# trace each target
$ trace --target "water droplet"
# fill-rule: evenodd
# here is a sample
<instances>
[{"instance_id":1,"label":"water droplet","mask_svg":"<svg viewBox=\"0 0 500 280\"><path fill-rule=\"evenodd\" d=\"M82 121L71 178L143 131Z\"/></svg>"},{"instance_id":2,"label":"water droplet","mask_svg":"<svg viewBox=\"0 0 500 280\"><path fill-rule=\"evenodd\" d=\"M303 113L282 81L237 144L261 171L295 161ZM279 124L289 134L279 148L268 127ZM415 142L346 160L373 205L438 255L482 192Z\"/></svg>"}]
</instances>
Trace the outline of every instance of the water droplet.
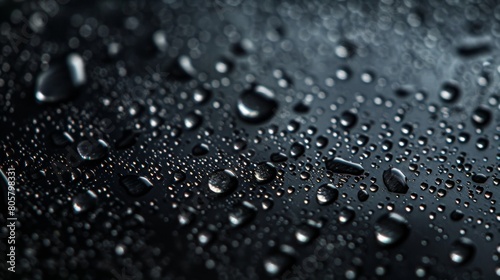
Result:
<instances>
[{"instance_id":1,"label":"water droplet","mask_svg":"<svg viewBox=\"0 0 500 280\"><path fill-rule=\"evenodd\" d=\"M375 225L375 232L376 238L379 244L383 246L391 246L399 244L407 238L410 232L408 221L404 217L396 213L393 212L382 215L377 221Z\"/></svg>"},{"instance_id":2,"label":"water droplet","mask_svg":"<svg viewBox=\"0 0 500 280\"><path fill-rule=\"evenodd\" d=\"M262 184L267 183L271 181L276 177L277 173L277 171L273 164L268 162L265 162L260 164L255 168L254 172L254 176L258 183Z\"/></svg>"},{"instance_id":3,"label":"water droplet","mask_svg":"<svg viewBox=\"0 0 500 280\"><path fill-rule=\"evenodd\" d=\"M305 146L299 143L293 143L290 149L290 156L294 158L297 158L303 155L305 151Z\"/></svg>"},{"instance_id":4,"label":"water droplet","mask_svg":"<svg viewBox=\"0 0 500 280\"><path fill-rule=\"evenodd\" d=\"M221 59L220 61L216 62L215 67L216 71L222 74L225 74L231 71L234 67L234 63L231 61L227 59Z\"/></svg>"},{"instance_id":5,"label":"water droplet","mask_svg":"<svg viewBox=\"0 0 500 280\"><path fill-rule=\"evenodd\" d=\"M480 173L476 174L475 173L472 177L473 182L480 184L484 183L486 182L488 178L489 177L484 174Z\"/></svg>"},{"instance_id":6,"label":"water droplet","mask_svg":"<svg viewBox=\"0 0 500 280\"><path fill-rule=\"evenodd\" d=\"M454 221L458 221L460 220L464 217L464 213L461 210L457 209L453 210L450 214L450 218Z\"/></svg>"},{"instance_id":7,"label":"water droplet","mask_svg":"<svg viewBox=\"0 0 500 280\"><path fill-rule=\"evenodd\" d=\"M328 145L329 141L327 137L323 136L318 136L318 138L316 140L316 146L318 149L322 149L326 147Z\"/></svg>"},{"instance_id":8,"label":"water droplet","mask_svg":"<svg viewBox=\"0 0 500 280\"><path fill-rule=\"evenodd\" d=\"M342 224L346 224L350 222L354 219L355 215L355 211L353 207L349 206L346 206L342 208L339 214L338 221Z\"/></svg>"},{"instance_id":9,"label":"water droplet","mask_svg":"<svg viewBox=\"0 0 500 280\"><path fill-rule=\"evenodd\" d=\"M439 93L439 96L443 102L448 103L452 103L456 101L457 101L460 96L460 90L458 85L454 82L445 82L442 87Z\"/></svg>"},{"instance_id":10,"label":"water droplet","mask_svg":"<svg viewBox=\"0 0 500 280\"><path fill-rule=\"evenodd\" d=\"M185 55L181 55L170 65L169 70L169 74L176 79L181 81L185 81L189 80L194 77L197 73L196 69L193 67L192 62L190 57Z\"/></svg>"},{"instance_id":11,"label":"water droplet","mask_svg":"<svg viewBox=\"0 0 500 280\"><path fill-rule=\"evenodd\" d=\"M383 180L385 185L390 192L405 194L407 192L409 188L407 184L407 179L406 177L399 169L395 168L391 168L386 170L383 172Z\"/></svg>"},{"instance_id":12,"label":"water droplet","mask_svg":"<svg viewBox=\"0 0 500 280\"><path fill-rule=\"evenodd\" d=\"M52 133L51 137L53 144L59 147L63 147L73 143L74 141L72 137L69 133L56 131L57 132Z\"/></svg>"},{"instance_id":13,"label":"water droplet","mask_svg":"<svg viewBox=\"0 0 500 280\"><path fill-rule=\"evenodd\" d=\"M247 145L247 141L243 139L236 139L234 143L233 148L236 151L241 151L245 149Z\"/></svg>"},{"instance_id":14,"label":"water droplet","mask_svg":"<svg viewBox=\"0 0 500 280\"><path fill-rule=\"evenodd\" d=\"M327 205L332 203L337 200L338 196L339 196L339 192L335 187L334 185L330 184L324 184L317 189L316 198L317 198L317 202L321 205Z\"/></svg>"},{"instance_id":15,"label":"water droplet","mask_svg":"<svg viewBox=\"0 0 500 280\"><path fill-rule=\"evenodd\" d=\"M208 183L209 189L213 192L217 194L227 194L232 191L237 187L238 183L237 178L232 171L225 169L227 170L218 170L214 172L209 176Z\"/></svg>"},{"instance_id":16,"label":"water droplet","mask_svg":"<svg viewBox=\"0 0 500 280\"><path fill-rule=\"evenodd\" d=\"M127 193L131 195L132 196L137 197L142 196L149 192L152 189L153 185L147 178L141 176L135 175L127 175L120 178L120 183Z\"/></svg>"},{"instance_id":17,"label":"water droplet","mask_svg":"<svg viewBox=\"0 0 500 280\"><path fill-rule=\"evenodd\" d=\"M286 271L287 268L290 267L293 262L293 258L287 254L286 254L282 252L276 252L271 254L270 254L265 258L264 263L264 267L267 273L271 276L277 276L281 274Z\"/></svg>"},{"instance_id":18,"label":"water droplet","mask_svg":"<svg viewBox=\"0 0 500 280\"><path fill-rule=\"evenodd\" d=\"M349 129L355 126L358 120L358 118L356 114L350 111L344 111L341 115L340 122L341 126L345 128L345 129Z\"/></svg>"},{"instance_id":19,"label":"water droplet","mask_svg":"<svg viewBox=\"0 0 500 280\"><path fill-rule=\"evenodd\" d=\"M230 222L231 226L236 227L242 226L243 225L247 223L256 216L257 208L252 204L246 201L244 201L244 202L234 207L234 209L230 212L228 217Z\"/></svg>"},{"instance_id":20,"label":"water droplet","mask_svg":"<svg viewBox=\"0 0 500 280\"><path fill-rule=\"evenodd\" d=\"M202 124L203 120L203 119L200 112L198 111L194 111L187 114L184 119L184 124L185 128L189 130L193 130L197 128Z\"/></svg>"},{"instance_id":21,"label":"water droplet","mask_svg":"<svg viewBox=\"0 0 500 280\"><path fill-rule=\"evenodd\" d=\"M103 158L108 152L109 150L109 145L103 140L101 139L97 141L92 141L85 140L80 142L77 147L77 150L81 157L85 160L95 160Z\"/></svg>"},{"instance_id":22,"label":"water droplet","mask_svg":"<svg viewBox=\"0 0 500 280\"><path fill-rule=\"evenodd\" d=\"M90 211L96 208L97 207L98 197L93 191L89 190L84 193L79 194L73 198L73 206L74 212L78 214Z\"/></svg>"},{"instance_id":23,"label":"water droplet","mask_svg":"<svg viewBox=\"0 0 500 280\"><path fill-rule=\"evenodd\" d=\"M362 175L364 172L364 168L359 164L358 164L336 157L336 158L328 160L327 159L325 163L327 170L331 171L335 173L354 175Z\"/></svg>"},{"instance_id":24,"label":"water droplet","mask_svg":"<svg viewBox=\"0 0 500 280\"><path fill-rule=\"evenodd\" d=\"M286 160L288 159L286 155L282 153L274 153L272 154L271 154L270 158L272 162L276 162L276 163L288 161Z\"/></svg>"},{"instance_id":25,"label":"water droplet","mask_svg":"<svg viewBox=\"0 0 500 280\"><path fill-rule=\"evenodd\" d=\"M363 202L367 200L368 200L369 196L368 192L365 190L359 190L357 196L360 201Z\"/></svg>"},{"instance_id":26,"label":"water droplet","mask_svg":"<svg viewBox=\"0 0 500 280\"><path fill-rule=\"evenodd\" d=\"M86 83L85 67L83 59L77 54L72 54L67 57L66 65L57 65L50 67L48 71L42 73L38 76L35 88L35 96L37 100L42 103L52 103L66 100L76 95L79 87Z\"/></svg>"},{"instance_id":27,"label":"water droplet","mask_svg":"<svg viewBox=\"0 0 500 280\"><path fill-rule=\"evenodd\" d=\"M452 249L449 255L452 262L458 265L461 265L466 263L472 259L474 257L476 249L473 243L470 239L465 237L462 237L452 243Z\"/></svg>"},{"instance_id":28,"label":"water droplet","mask_svg":"<svg viewBox=\"0 0 500 280\"><path fill-rule=\"evenodd\" d=\"M477 127L484 127L490 123L492 119L492 113L490 109L486 107L482 106L478 106L473 112L471 118L473 124Z\"/></svg>"},{"instance_id":29,"label":"water droplet","mask_svg":"<svg viewBox=\"0 0 500 280\"><path fill-rule=\"evenodd\" d=\"M297 228L295 232L295 237L298 242L301 243L305 244L311 242L318 234L319 233L318 229L308 224L302 224L297 227Z\"/></svg>"},{"instance_id":30,"label":"water droplet","mask_svg":"<svg viewBox=\"0 0 500 280\"><path fill-rule=\"evenodd\" d=\"M264 122L268 120L273 117L278 107L278 104L272 91L266 87L259 85L254 86L249 89L244 91L239 97L237 107L239 116L246 122L255 124Z\"/></svg>"},{"instance_id":31,"label":"water droplet","mask_svg":"<svg viewBox=\"0 0 500 280\"><path fill-rule=\"evenodd\" d=\"M203 156L209 153L209 147L208 145L204 143L202 143L195 145L192 149L192 154L195 156Z\"/></svg>"},{"instance_id":32,"label":"water droplet","mask_svg":"<svg viewBox=\"0 0 500 280\"><path fill-rule=\"evenodd\" d=\"M205 104L210 99L212 95L211 91L202 88L198 88L193 91L193 99L196 103L201 104Z\"/></svg>"}]
</instances>

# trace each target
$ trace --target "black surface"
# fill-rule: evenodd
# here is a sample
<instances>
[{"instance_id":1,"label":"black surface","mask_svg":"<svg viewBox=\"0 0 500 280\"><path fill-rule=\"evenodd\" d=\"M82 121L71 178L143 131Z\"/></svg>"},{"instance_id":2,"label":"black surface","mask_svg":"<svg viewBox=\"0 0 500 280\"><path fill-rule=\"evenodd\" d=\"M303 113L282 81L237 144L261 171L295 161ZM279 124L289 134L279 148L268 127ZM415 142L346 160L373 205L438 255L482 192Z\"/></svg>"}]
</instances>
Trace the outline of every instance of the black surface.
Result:
<instances>
[{"instance_id":1,"label":"black surface","mask_svg":"<svg viewBox=\"0 0 500 280\"><path fill-rule=\"evenodd\" d=\"M0 120L1 170L14 167L17 173L17 242L16 273L6 272L0 279L256 279L492 279L500 275L499 213L496 204L500 180L499 67L500 5L493 1L258 1L236 0L200 1L51 1L0 1ZM86 83L78 86L68 72L44 83L44 92L65 95L61 101L48 104L35 100L36 80L45 71L64 65L69 54L79 54L85 63ZM83 160L76 147L84 140L95 144L100 138L110 146L85 152L96 159ZM331 183L338 191L332 201L319 204L316 190ZM224 176L212 181L223 193L214 193L208 186L212 173L228 169L236 178ZM272 276L270 263L277 265L278 274ZM167 44L156 41L162 31ZM271 161L277 171L262 167ZM3 258L7 243L0 243Z\"/></svg>"}]
</instances>

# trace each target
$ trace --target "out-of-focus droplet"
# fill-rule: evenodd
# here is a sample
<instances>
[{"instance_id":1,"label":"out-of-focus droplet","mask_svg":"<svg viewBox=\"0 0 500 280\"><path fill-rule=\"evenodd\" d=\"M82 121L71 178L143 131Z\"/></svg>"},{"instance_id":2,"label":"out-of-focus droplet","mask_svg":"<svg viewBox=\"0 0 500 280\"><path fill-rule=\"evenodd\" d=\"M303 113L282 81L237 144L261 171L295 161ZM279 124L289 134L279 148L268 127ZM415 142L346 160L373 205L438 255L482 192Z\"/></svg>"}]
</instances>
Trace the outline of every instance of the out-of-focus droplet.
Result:
<instances>
[{"instance_id":1,"label":"out-of-focus droplet","mask_svg":"<svg viewBox=\"0 0 500 280\"><path fill-rule=\"evenodd\" d=\"M442 87L439 93L439 96L442 101L446 103L452 103L457 101L460 96L460 89L458 85L454 82L445 82L442 86Z\"/></svg>"},{"instance_id":2,"label":"out-of-focus droplet","mask_svg":"<svg viewBox=\"0 0 500 280\"><path fill-rule=\"evenodd\" d=\"M375 225L375 232L376 238L379 244L383 246L391 246L399 244L407 238L410 232L410 229L407 221L404 217L397 213L391 212L392 213L385 214L378 219Z\"/></svg>"},{"instance_id":3,"label":"out-of-focus droplet","mask_svg":"<svg viewBox=\"0 0 500 280\"><path fill-rule=\"evenodd\" d=\"M472 113L471 119L473 124L477 127L484 127L488 125L491 121L492 117L492 113L490 109L484 106L478 106Z\"/></svg>"},{"instance_id":4,"label":"out-of-focus droplet","mask_svg":"<svg viewBox=\"0 0 500 280\"><path fill-rule=\"evenodd\" d=\"M257 208L252 204L250 202L244 201L240 204L234 207L229 214L228 218L230 223L232 227L237 227L242 226L247 223L252 219L254 218L257 212Z\"/></svg>"},{"instance_id":5,"label":"out-of-focus droplet","mask_svg":"<svg viewBox=\"0 0 500 280\"><path fill-rule=\"evenodd\" d=\"M346 206L342 208L339 214L338 220L341 224L345 224L349 223L354 219L355 215L355 211L353 207L349 206Z\"/></svg>"},{"instance_id":6,"label":"out-of-focus droplet","mask_svg":"<svg viewBox=\"0 0 500 280\"><path fill-rule=\"evenodd\" d=\"M89 190L84 193L79 194L73 198L73 208L74 212L78 214L90 211L96 208L98 200L97 196L93 191Z\"/></svg>"},{"instance_id":7,"label":"out-of-focus droplet","mask_svg":"<svg viewBox=\"0 0 500 280\"><path fill-rule=\"evenodd\" d=\"M142 196L149 192L153 187L153 184L146 178L141 176L135 175L127 175L120 178L120 183L127 193L131 195L131 196L138 197Z\"/></svg>"},{"instance_id":8,"label":"out-of-focus droplet","mask_svg":"<svg viewBox=\"0 0 500 280\"><path fill-rule=\"evenodd\" d=\"M476 249L474 244L473 243L471 239L464 237L462 237L452 243L452 249L449 255L452 262L457 265L462 265L468 262L474 257Z\"/></svg>"},{"instance_id":9,"label":"out-of-focus droplet","mask_svg":"<svg viewBox=\"0 0 500 280\"><path fill-rule=\"evenodd\" d=\"M67 57L66 64L53 66L47 71L42 73L38 76L35 88L35 98L42 103L53 103L65 100L75 96L78 92L78 88L86 83L85 65L82 57L77 54L71 54Z\"/></svg>"},{"instance_id":10,"label":"out-of-focus droplet","mask_svg":"<svg viewBox=\"0 0 500 280\"><path fill-rule=\"evenodd\" d=\"M238 110L238 114L241 118L243 120L249 123L258 124L267 121L273 117L278 107L278 103L275 99L274 92L267 88L261 85L254 85L253 87L245 91L239 96L237 106Z\"/></svg>"},{"instance_id":11,"label":"out-of-focus droplet","mask_svg":"<svg viewBox=\"0 0 500 280\"><path fill-rule=\"evenodd\" d=\"M95 160L103 158L108 152L109 150L109 145L103 140L101 139L97 141L92 141L84 140L79 143L77 147L77 150L81 157L85 160Z\"/></svg>"}]
</instances>

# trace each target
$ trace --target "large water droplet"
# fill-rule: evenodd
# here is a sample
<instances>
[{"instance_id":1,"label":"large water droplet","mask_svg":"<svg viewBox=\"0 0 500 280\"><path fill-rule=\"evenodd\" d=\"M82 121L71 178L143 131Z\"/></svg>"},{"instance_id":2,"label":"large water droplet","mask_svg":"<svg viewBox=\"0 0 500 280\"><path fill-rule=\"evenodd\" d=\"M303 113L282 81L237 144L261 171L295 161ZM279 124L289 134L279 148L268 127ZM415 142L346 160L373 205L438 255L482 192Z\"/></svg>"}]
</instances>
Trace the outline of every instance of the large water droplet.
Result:
<instances>
[{"instance_id":1,"label":"large water droplet","mask_svg":"<svg viewBox=\"0 0 500 280\"><path fill-rule=\"evenodd\" d=\"M237 179L235 175L232 171L228 170L217 170L210 175L208 182L209 189L213 192L217 194L226 194L230 192L236 188L238 183Z\"/></svg>"},{"instance_id":2,"label":"large water droplet","mask_svg":"<svg viewBox=\"0 0 500 280\"><path fill-rule=\"evenodd\" d=\"M410 232L410 229L407 220L402 216L396 213L392 212L380 217L377 221L375 225L375 232L376 238L379 244L383 246L390 246L398 244L406 239Z\"/></svg>"},{"instance_id":3,"label":"large water droplet","mask_svg":"<svg viewBox=\"0 0 500 280\"><path fill-rule=\"evenodd\" d=\"M268 162L265 162L260 164L255 168L254 172L254 176L257 181L261 184L267 183L271 181L276 177L277 173L277 171L273 164Z\"/></svg>"},{"instance_id":4,"label":"large water droplet","mask_svg":"<svg viewBox=\"0 0 500 280\"><path fill-rule=\"evenodd\" d=\"M86 83L85 66L82 56L76 54L72 54L67 57L66 64L53 66L47 71L42 73L38 76L35 88L35 97L39 102L46 103L50 103L59 102L70 98L76 95L79 87Z\"/></svg>"},{"instance_id":5,"label":"large water droplet","mask_svg":"<svg viewBox=\"0 0 500 280\"><path fill-rule=\"evenodd\" d=\"M101 139L97 141L92 141L85 140L80 142L77 147L77 150L81 157L85 160L95 160L103 158L108 152L109 150L109 145L103 140Z\"/></svg>"},{"instance_id":6,"label":"large water droplet","mask_svg":"<svg viewBox=\"0 0 500 280\"><path fill-rule=\"evenodd\" d=\"M265 258L264 262L264 266L267 273L271 276L277 276L281 274L293 263L292 257L282 252L278 252L276 253L271 254Z\"/></svg>"},{"instance_id":7,"label":"large water droplet","mask_svg":"<svg viewBox=\"0 0 500 280\"><path fill-rule=\"evenodd\" d=\"M324 184L317 189L316 198L317 198L317 202L321 205L325 205L333 203L338 197L339 193L339 192L335 187L334 185L330 184Z\"/></svg>"},{"instance_id":8,"label":"large water droplet","mask_svg":"<svg viewBox=\"0 0 500 280\"><path fill-rule=\"evenodd\" d=\"M385 185L390 192L399 193L403 194L407 192L409 188L407 184L407 179L406 177L399 169L395 168L391 168L386 170L383 172L383 180Z\"/></svg>"},{"instance_id":9,"label":"large water droplet","mask_svg":"<svg viewBox=\"0 0 500 280\"><path fill-rule=\"evenodd\" d=\"M291 157L296 158L297 158L303 155L305 151L305 146L299 143L293 143L290 149L290 153L289 153Z\"/></svg>"},{"instance_id":10,"label":"large water droplet","mask_svg":"<svg viewBox=\"0 0 500 280\"><path fill-rule=\"evenodd\" d=\"M341 114L340 122L341 126L347 129L349 129L355 126L358 120L358 118L356 114L350 111L346 111Z\"/></svg>"},{"instance_id":11,"label":"large water droplet","mask_svg":"<svg viewBox=\"0 0 500 280\"><path fill-rule=\"evenodd\" d=\"M461 265L466 263L472 259L474 257L476 249L474 244L473 243L470 239L465 237L462 237L452 243L452 249L449 255L452 262L458 265Z\"/></svg>"},{"instance_id":12,"label":"large water droplet","mask_svg":"<svg viewBox=\"0 0 500 280\"><path fill-rule=\"evenodd\" d=\"M238 115L246 122L255 124L264 122L272 118L274 114L278 107L278 104L272 91L266 87L259 85L255 85L249 89L244 91L239 97L237 106L238 110Z\"/></svg>"}]
</instances>

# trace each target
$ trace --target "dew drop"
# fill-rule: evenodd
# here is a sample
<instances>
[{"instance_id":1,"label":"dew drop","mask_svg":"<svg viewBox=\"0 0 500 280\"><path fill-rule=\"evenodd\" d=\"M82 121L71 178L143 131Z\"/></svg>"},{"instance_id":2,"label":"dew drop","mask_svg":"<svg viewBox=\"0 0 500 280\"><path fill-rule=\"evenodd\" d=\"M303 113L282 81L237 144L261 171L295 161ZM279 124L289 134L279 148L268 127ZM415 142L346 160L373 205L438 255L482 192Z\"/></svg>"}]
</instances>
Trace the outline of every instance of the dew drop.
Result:
<instances>
[{"instance_id":1,"label":"dew drop","mask_svg":"<svg viewBox=\"0 0 500 280\"><path fill-rule=\"evenodd\" d=\"M77 150L81 157L85 160L95 160L103 158L108 152L109 150L109 145L103 140L101 139L97 141L92 141L85 140L80 142L77 147Z\"/></svg>"},{"instance_id":2,"label":"dew drop","mask_svg":"<svg viewBox=\"0 0 500 280\"><path fill-rule=\"evenodd\" d=\"M407 179L405 175L399 169L395 168L391 168L386 170L383 172L383 180L385 185L390 192L405 194L408 190L409 188L407 184Z\"/></svg>"},{"instance_id":3,"label":"dew drop","mask_svg":"<svg viewBox=\"0 0 500 280\"><path fill-rule=\"evenodd\" d=\"M336 189L334 185L330 184L324 184L317 189L316 197L317 201L320 205L327 205L332 203L337 200L337 199L339 195L339 191Z\"/></svg>"},{"instance_id":4,"label":"dew drop","mask_svg":"<svg viewBox=\"0 0 500 280\"><path fill-rule=\"evenodd\" d=\"M390 246L399 244L407 238L410 232L410 229L407 221L404 217L397 213L391 212L392 213L385 214L378 219L375 225L375 232L376 238L379 244L383 246Z\"/></svg>"},{"instance_id":5,"label":"dew drop","mask_svg":"<svg viewBox=\"0 0 500 280\"><path fill-rule=\"evenodd\" d=\"M230 170L218 170L212 173L209 177L208 182L208 186L210 190L214 193L219 194L227 194L232 191L237 187L238 183L237 179L234 173Z\"/></svg>"},{"instance_id":6,"label":"dew drop","mask_svg":"<svg viewBox=\"0 0 500 280\"><path fill-rule=\"evenodd\" d=\"M238 114L242 120L247 121L245 122L256 124L264 122L272 118L274 115L278 107L278 104L272 91L266 87L259 85L255 85L249 89L244 91L239 97L237 106L238 110Z\"/></svg>"}]
</instances>

